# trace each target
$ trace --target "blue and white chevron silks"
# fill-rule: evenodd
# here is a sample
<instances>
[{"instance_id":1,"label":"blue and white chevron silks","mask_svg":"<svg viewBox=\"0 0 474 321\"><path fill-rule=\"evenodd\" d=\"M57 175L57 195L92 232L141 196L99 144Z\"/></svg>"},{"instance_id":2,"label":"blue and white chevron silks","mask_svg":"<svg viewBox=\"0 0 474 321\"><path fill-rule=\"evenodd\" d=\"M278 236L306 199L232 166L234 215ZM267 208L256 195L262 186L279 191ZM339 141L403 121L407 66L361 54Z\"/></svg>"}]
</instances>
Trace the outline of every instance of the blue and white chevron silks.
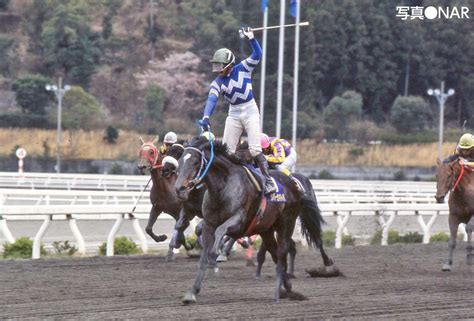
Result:
<instances>
[{"instance_id":1,"label":"blue and white chevron silks","mask_svg":"<svg viewBox=\"0 0 474 321\"><path fill-rule=\"evenodd\" d=\"M251 75L250 72L242 71L237 71L237 81L231 77L230 78L226 87L225 82L221 83L221 91L225 99L232 105L236 105L247 102L253 98L252 91Z\"/></svg>"}]
</instances>

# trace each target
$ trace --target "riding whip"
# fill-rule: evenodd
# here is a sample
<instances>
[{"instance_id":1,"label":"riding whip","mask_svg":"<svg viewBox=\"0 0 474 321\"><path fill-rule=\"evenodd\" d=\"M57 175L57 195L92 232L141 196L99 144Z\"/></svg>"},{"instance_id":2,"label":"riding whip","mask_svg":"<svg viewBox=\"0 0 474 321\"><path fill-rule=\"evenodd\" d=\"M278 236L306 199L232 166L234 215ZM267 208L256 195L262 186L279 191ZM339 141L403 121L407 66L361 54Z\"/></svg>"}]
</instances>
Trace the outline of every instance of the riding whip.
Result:
<instances>
[{"instance_id":1,"label":"riding whip","mask_svg":"<svg viewBox=\"0 0 474 321\"><path fill-rule=\"evenodd\" d=\"M142 191L140 195L135 202L132 210L130 214L131 215L133 215L134 211L135 211L138 204L138 203L142 197L149 184L152 179L151 176L145 187Z\"/></svg>"},{"instance_id":2,"label":"riding whip","mask_svg":"<svg viewBox=\"0 0 474 321\"><path fill-rule=\"evenodd\" d=\"M306 22L302 22L298 24L291 24L279 25L263 27L252 28L250 29L254 32L257 31L273 29L277 29L281 27L286 28L286 27L305 26L309 26L309 22L307 20Z\"/></svg>"}]
</instances>

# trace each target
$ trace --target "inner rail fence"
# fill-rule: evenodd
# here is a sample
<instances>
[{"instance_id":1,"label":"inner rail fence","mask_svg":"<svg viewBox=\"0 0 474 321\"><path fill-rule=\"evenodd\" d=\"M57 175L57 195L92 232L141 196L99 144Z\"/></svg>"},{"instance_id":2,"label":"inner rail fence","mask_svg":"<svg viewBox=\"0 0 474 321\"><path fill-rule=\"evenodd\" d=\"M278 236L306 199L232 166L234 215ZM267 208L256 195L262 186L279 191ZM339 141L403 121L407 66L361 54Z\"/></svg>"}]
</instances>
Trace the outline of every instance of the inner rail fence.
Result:
<instances>
[{"instance_id":1,"label":"inner rail fence","mask_svg":"<svg viewBox=\"0 0 474 321\"><path fill-rule=\"evenodd\" d=\"M29 220L44 220L34 238L32 258L36 259L40 257L40 248L42 240L52 220L67 220L78 247L78 252L83 255L86 253L86 247L80 230L77 225L76 220L116 220L107 236L107 245L106 254L110 256L114 255L113 243L116 235L124 220L131 220L142 251L147 254L148 248L147 238L139 224L139 219L147 218L151 207L148 199L145 195L138 204L132 216L131 211L137 200L140 192L50 190L0 189L0 230L8 242L16 241L8 227L8 221ZM388 232L391 225L397 217L416 216L423 235L423 243L429 243L431 234L431 228L438 217L442 215L448 215L448 205L434 203L434 197L412 197L372 196L368 193L354 197L352 193L344 193L340 192L337 194L320 196L319 199L322 215L326 217L335 217L337 224L335 246L341 249L343 236L347 231L347 224L353 216L377 217L382 229L381 245L387 245ZM300 234L296 233L294 238L304 242ZM173 220L170 216L166 215L159 218ZM464 234L466 240L465 228L461 228Z\"/></svg>"},{"instance_id":2,"label":"inner rail fence","mask_svg":"<svg viewBox=\"0 0 474 321\"><path fill-rule=\"evenodd\" d=\"M21 174L13 172L0 172L0 188L50 189L85 190L120 191L142 191L149 179L149 175L112 175L90 174L70 174L66 173L62 174L50 173L25 173ZM354 193L389 194L397 194L409 196L429 195L433 196L436 190L435 182L390 181L362 181L340 180L311 180L316 193L323 192Z\"/></svg>"}]
</instances>

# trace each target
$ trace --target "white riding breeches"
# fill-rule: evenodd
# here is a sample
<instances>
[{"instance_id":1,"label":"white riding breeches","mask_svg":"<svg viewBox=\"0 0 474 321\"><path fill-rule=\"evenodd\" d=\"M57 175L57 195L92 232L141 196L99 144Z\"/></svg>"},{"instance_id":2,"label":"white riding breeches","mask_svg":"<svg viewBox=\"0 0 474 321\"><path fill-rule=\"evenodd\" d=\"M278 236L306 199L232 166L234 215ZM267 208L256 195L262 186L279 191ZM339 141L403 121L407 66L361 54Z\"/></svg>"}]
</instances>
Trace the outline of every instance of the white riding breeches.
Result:
<instances>
[{"instance_id":1,"label":"white riding breeches","mask_svg":"<svg viewBox=\"0 0 474 321\"><path fill-rule=\"evenodd\" d=\"M295 167L297 160L297 154L293 147L292 149L291 147L291 151L289 156L285 157L285 160L280 164L276 166L275 166L277 170L283 171L285 169L289 170L290 172L294 172Z\"/></svg>"},{"instance_id":2,"label":"white riding breeches","mask_svg":"<svg viewBox=\"0 0 474 321\"><path fill-rule=\"evenodd\" d=\"M235 153L236 148L244 129L247 133L249 146L249 152L254 157L261 153L262 151L260 143L260 135L261 131L260 124L260 115L255 99L240 105L230 105L228 116L226 119L223 137L223 142L226 143L231 153Z\"/></svg>"}]
</instances>

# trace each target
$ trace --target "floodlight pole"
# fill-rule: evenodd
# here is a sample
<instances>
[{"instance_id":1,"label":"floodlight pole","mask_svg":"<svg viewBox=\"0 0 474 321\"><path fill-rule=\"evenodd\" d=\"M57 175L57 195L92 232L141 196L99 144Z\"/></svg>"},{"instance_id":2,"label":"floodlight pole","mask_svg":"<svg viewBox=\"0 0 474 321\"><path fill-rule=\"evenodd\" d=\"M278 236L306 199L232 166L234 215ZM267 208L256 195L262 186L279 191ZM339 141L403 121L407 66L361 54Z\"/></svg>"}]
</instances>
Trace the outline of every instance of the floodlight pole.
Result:
<instances>
[{"instance_id":1,"label":"floodlight pole","mask_svg":"<svg viewBox=\"0 0 474 321\"><path fill-rule=\"evenodd\" d=\"M439 130L438 153L438 157L441 161L443 159L442 150L444 126L444 111L445 103L450 95L451 97L455 93L455 89L449 89L448 92L445 92L445 84L442 80L440 89L428 89L427 93L431 96L435 96L439 104Z\"/></svg>"},{"instance_id":2,"label":"floodlight pole","mask_svg":"<svg viewBox=\"0 0 474 321\"><path fill-rule=\"evenodd\" d=\"M54 92L58 102L57 128L56 147L56 173L60 174L61 150L61 128L62 106L62 100L65 93L70 89L69 85L62 86L62 77L59 77L58 86L54 85L46 85L46 90Z\"/></svg>"}]
</instances>

